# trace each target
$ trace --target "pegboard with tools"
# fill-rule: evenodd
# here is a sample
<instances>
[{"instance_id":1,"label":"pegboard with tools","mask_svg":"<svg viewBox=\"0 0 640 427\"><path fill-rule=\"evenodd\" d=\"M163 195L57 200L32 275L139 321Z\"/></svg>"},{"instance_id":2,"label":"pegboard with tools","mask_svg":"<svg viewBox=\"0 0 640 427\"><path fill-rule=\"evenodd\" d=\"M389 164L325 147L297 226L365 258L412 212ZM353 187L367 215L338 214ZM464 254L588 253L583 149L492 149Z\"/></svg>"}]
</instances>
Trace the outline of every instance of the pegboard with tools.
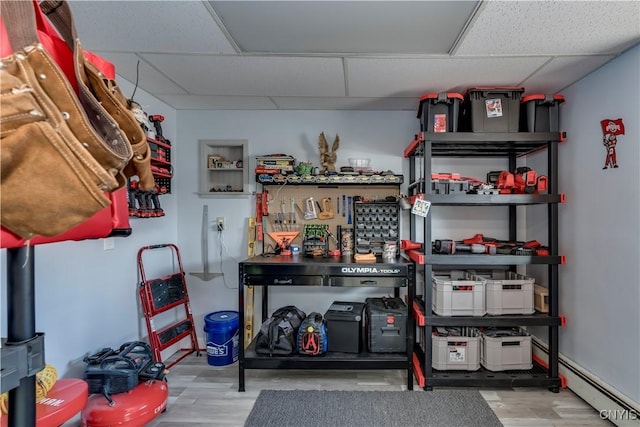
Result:
<instances>
[{"instance_id":1,"label":"pegboard with tools","mask_svg":"<svg viewBox=\"0 0 640 427\"><path fill-rule=\"evenodd\" d=\"M282 235L287 240L287 246L296 246L302 250L304 246L304 231L306 225L321 225L328 231L327 244L327 252L341 249L341 229L354 229L356 222L355 211L356 201L377 202L395 202L400 192L399 185L334 185L272 185L264 184L263 192L257 195L262 201L262 229L265 236L263 252L270 252L277 247L282 245Z\"/></svg>"}]
</instances>

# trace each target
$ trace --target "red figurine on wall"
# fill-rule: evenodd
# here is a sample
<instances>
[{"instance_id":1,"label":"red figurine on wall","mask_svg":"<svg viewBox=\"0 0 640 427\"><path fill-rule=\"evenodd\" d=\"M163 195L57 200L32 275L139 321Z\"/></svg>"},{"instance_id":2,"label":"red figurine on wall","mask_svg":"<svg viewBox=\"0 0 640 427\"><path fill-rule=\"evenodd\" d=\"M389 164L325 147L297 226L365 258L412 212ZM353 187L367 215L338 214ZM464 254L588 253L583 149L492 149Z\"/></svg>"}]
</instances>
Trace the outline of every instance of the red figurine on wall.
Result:
<instances>
[{"instance_id":1,"label":"red figurine on wall","mask_svg":"<svg viewBox=\"0 0 640 427\"><path fill-rule=\"evenodd\" d=\"M605 163L603 169L612 168L618 168L616 150L617 139L618 135L624 135L625 132L624 125L621 118L617 119L605 119L601 121L601 125L603 133L603 144L606 150Z\"/></svg>"}]
</instances>

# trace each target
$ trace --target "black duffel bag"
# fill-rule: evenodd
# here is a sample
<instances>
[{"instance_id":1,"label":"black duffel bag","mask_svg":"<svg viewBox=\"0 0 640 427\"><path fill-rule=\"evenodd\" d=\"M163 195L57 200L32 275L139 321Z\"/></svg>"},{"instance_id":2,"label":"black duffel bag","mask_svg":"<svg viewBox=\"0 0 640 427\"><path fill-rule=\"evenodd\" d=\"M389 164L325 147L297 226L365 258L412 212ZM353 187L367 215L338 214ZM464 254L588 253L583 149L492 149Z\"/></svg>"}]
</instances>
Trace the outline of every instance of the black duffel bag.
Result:
<instances>
[{"instance_id":1,"label":"black duffel bag","mask_svg":"<svg viewBox=\"0 0 640 427\"><path fill-rule=\"evenodd\" d=\"M256 353L272 356L275 355L290 355L296 353L296 344L298 329L300 325L307 315L304 312L293 305L289 305L278 309L262 324L256 340Z\"/></svg>"}]
</instances>

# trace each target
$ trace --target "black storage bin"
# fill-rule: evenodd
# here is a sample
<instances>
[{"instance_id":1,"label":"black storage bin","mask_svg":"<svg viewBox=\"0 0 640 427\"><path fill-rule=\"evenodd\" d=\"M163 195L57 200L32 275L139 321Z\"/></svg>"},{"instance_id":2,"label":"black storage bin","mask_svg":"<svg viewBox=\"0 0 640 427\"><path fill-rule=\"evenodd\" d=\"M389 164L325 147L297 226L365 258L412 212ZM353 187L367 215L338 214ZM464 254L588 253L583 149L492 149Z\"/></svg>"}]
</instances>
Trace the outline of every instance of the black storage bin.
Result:
<instances>
[{"instance_id":1,"label":"black storage bin","mask_svg":"<svg viewBox=\"0 0 640 427\"><path fill-rule=\"evenodd\" d=\"M538 94L523 96L521 101L520 124L520 130L523 132L559 132L560 111L560 105L565 101L564 96L557 94L552 95Z\"/></svg>"},{"instance_id":2,"label":"black storage bin","mask_svg":"<svg viewBox=\"0 0 640 427\"><path fill-rule=\"evenodd\" d=\"M462 109L462 124L465 131L490 133L513 132L518 132L520 124L520 101L525 88L517 87L497 87L493 88L485 87L469 88L465 94Z\"/></svg>"},{"instance_id":3,"label":"black storage bin","mask_svg":"<svg viewBox=\"0 0 640 427\"><path fill-rule=\"evenodd\" d=\"M457 132L458 128L460 105L464 98L460 93L448 93L442 92L440 93L431 93L421 96L417 116L420 120L420 127L421 131L438 133L443 132Z\"/></svg>"},{"instance_id":4,"label":"black storage bin","mask_svg":"<svg viewBox=\"0 0 640 427\"><path fill-rule=\"evenodd\" d=\"M327 324L327 330L328 352L360 353L362 348L363 336L362 332L363 326L363 317L365 304L361 302L348 302L334 301L327 311L324 316Z\"/></svg>"},{"instance_id":5,"label":"black storage bin","mask_svg":"<svg viewBox=\"0 0 640 427\"><path fill-rule=\"evenodd\" d=\"M403 301L399 298L381 297L383 298L368 298L365 300L366 304L366 324L368 351L374 353L385 353L406 352L406 335L407 307Z\"/></svg>"}]
</instances>

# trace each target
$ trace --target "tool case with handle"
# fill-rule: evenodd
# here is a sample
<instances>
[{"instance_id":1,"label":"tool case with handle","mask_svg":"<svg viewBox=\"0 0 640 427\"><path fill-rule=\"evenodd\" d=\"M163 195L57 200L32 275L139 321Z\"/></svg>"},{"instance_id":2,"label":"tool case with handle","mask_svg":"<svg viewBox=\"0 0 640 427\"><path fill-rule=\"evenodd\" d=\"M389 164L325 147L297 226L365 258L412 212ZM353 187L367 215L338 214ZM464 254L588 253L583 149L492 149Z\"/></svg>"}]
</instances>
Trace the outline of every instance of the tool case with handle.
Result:
<instances>
[{"instance_id":1,"label":"tool case with handle","mask_svg":"<svg viewBox=\"0 0 640 427\"><path fill-rule=\"evenodd\" d=\"M408 310L406 304L399 298L383 297L381 298L366 298L365 320L368 339L368 351L374 353L383 353L406 352L406 323Z\"/></svg>"}]
</instances>

